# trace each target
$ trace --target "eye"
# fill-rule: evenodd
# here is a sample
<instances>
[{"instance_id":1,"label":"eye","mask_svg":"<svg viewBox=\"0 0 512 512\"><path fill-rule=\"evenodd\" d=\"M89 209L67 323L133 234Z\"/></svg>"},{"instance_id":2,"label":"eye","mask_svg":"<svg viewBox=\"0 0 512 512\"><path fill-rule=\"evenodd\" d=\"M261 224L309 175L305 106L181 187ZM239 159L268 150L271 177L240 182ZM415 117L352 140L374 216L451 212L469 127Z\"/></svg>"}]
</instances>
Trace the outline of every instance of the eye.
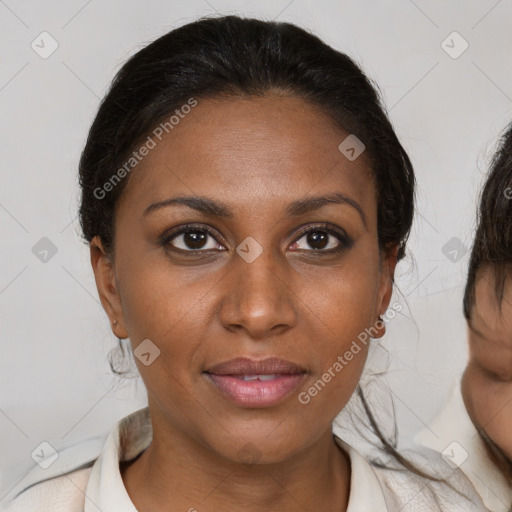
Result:
<instances>
[{"instance_id":1,"label":"eye","mask_svg":"<svg viewBox=\"0 0 512 512\"><path fill-rule=\"evenodd\" d=\"M501 383L505 383L510 382L510 377L502 373L500 374L495 372L487 371L487 373L490 379L491 380L495 382Z\"/></svg>"},{"instance_id":2,"label":"eye","mask_svg":"<svg viewBox=\"0 0 512 512\"><path fill-rule=\"evenodd\" d=\"M487 378L491 381L499 383L505 383L511 381L510 375L505 371L494 371L488 368L481 364L480 365L481 369Z\"/></svg>"},{"instance_id":3,"label":"eye","mask_svg":"<svg viewBox=\"0 0 512 512\"><path fill-rule=\"evenodd\" d=\"M309 226L301 231L298 236L302 237L292 244L292 250L305 250L317 252L334 253L340 252L352 246L352 241L348 236L345 231L331 224L326 223L313 226ZM301 242L306 247L300 247Z\"/></svg>"},{"instance_id":4,"label":"eye","mask_svg":"<svg viewBox=\"0 0 512 512\"><path fill-rule=\"evenodd\" d=\"M214 231L203 225L188 225L178 230L174 231L169 234L162 240L161 244L165 246L170 246L171 249L184 252L192 252L216 250L223 246L217 243Z\"/></svg>"},{"instance_id":5,"label":"eye","mask_svg":"<svg viewBox=\"0 0 512 512\"><path fill-rule=\"evenodd\" d=\"M335 253L340 252L352 245L352 241L342 229L326 223L314 226L309 226L299 232L299 238L291 245L292 251L301 250L311 251L319 253ZM197 252L217 250L226 250L223 245L218 243L216 233L208 227L203 225L187 225L173 231L165 235L161 241L161 245L168 247L172 250L178 252ZM309 247L301 247L301 245L309 245Z\"/></svg>"}]
</instances>

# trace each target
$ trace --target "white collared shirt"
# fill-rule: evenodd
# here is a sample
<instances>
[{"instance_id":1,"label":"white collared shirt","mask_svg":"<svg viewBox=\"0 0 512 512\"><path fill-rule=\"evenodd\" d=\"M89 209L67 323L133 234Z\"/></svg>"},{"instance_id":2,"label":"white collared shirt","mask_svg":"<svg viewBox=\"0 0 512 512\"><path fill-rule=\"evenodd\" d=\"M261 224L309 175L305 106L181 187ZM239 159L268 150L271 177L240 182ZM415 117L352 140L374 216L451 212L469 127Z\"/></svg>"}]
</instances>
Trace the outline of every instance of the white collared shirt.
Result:
<instances>
[{"instance_id":1,"label":"white collared shirt","mask_svg":"<svg viewBox=\"0 0 512 512\"><path fill-rule=\"evenodd\" d=\"M508 512L512 504L512 489L507 483L504 476L488 456L484 442L479 435L466 410L461 393L461 382L459 378L454 385L451 395L439 414L428 426L420 431L414 438L417 443L445 454L446 457L452 458L472 483L490 512Z\"/></svg>"},{"instance_id":2,"label":"white collared shirt","mask_svg":"<svg viewBox=\"0 0 512 512\"><path fill-rule=\"evenodd\" d=\"M19 492L4 510L11 512L96 512L138 512L126 491L120 472L119 461L131 460L148 447L152 439L152 430L149 409L145 407L120 420L106 439L100 454L91 461L88 467L74 470L36 483L25 480L28 487ZM347 512L429 512L438 510L449 512L486 512L475 492L460 472L450 469L449 481L470 498L466 500L448 489L427 485L426 480L407 471L399 472L373 466L357 451L335 435L335 440L349 455L351 466L350 497ZM438 455L430 451L434 458L431 466L439 468Z\"/></svg>"}]
</instances>

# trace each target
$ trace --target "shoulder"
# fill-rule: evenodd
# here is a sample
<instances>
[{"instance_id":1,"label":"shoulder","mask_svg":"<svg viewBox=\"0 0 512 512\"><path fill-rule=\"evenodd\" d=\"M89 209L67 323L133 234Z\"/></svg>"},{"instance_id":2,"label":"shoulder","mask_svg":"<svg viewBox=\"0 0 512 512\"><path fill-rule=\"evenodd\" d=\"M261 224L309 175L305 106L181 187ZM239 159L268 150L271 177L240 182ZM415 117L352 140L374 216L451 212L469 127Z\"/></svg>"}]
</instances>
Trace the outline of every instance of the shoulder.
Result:
<instances>
[{"instance_id":1,"label":"shoulder","mask_svg":"<svg viewBox=\"0 0 512 512\"><path fill-rule=\"evenodd\" d=\"M399 451L404 460L404 465L395 457L374 445L368 445L360 451L335 435L336 442L343 448L350 457L351 467L350 498L348 512L358 512L362 510L413 512L488 512L470 483L460 470L451 468L436 452L425 448L413 446ZM439 480L428 479L426 475L431 476Z\"/></svg>"},{"instance_id":2,"label":"shoulder","mask_svg":"<svg viewBox=\"0 0 512 512\"><path fill-rule=\"evenodd\" d=\"M380 461L372 463L372 467L380 483L385 495L387 505L390 510L400 510L404 512L412 512L437 510L444 512L483 512L487 510L472 485L459 468L450 466L439 454L427 448L421 447L416 447L400 451L405 458L413 463L416 468L428 475L435 477L438 481L421 476L409 470L393 459L389 460L384 464Z\"/></svg>"},{"instance_id":3,"label":"shoulder","mask_svg":"<svg viewBox=\"0 0 512 512\"><path fill-rule=\"evenodd\" d=\"M54 451L52 456L56 457L49 465L43 464L34 464L5 496L0 504L0 509L14 512L25 510L33 512L41 510L63 511L76 510L65 504L71 504L83 499L83 491L86 487L91 469L101 452L105 442L105 436L97 436Z\"/></svg>"},{"instance_id":4,"label":"shoulder","mask_svg":"<svg viewBox=\"0 0 512 512\"><path fill-rule=\"evenodd\" d=\"M53 512L83 512L85 500L85 492L89 479L91 467L88 467L69 472L62 475L39 482L31 486L24 490L2 508L1 510L5 512L46 512L50 510Z\"/></svg>"}]
</instances>

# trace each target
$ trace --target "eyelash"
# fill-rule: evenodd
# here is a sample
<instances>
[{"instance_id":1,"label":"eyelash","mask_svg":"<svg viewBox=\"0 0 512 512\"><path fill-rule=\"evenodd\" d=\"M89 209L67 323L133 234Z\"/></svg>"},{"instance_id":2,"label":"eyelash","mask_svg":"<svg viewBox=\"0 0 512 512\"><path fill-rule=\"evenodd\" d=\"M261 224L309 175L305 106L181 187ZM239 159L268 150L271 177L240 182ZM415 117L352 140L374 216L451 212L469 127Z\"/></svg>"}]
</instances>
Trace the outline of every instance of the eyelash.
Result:
<instances>
[{"instance_id":1,"label":"eyelash","mask_svg":"<svg viewBox=\"0 0 512 512\"><path fill-rule=\"evenodd\" d=\"M339 244L336 248L327 250L317 249L313 249L307 250L320 254L338 254L351 247L353 242L347 234L343 230L328 223L320 223L320 224L309 226L299 231L295 240L296 241L300 240L303 236L312 232L321 231L333 236L338 239ZM205 225L189 224L167 234L164 234L159 244L173 251L182 254L192 253L192 254L210 251L213 249L207 249L185 250L174 247L170 242L179 235L192 231L200 231L205 232L218 242L216 234L212 229Z\"/></svg>"},{"instance_id":2,"label":"eyelash","mask_svg":"<svg viewBox=\"0 0 512 512\"><path fill-rule=\"evenodd\" d=\"M485 370L489 378L493 381L499 383L505 383L510 382L510 379L501 377L499 374L492 372L488 370Z\"/></svg>"},{"instance_id":3,"label":"eyelash","mask_svg":"<svg viewBox=\"0 0 512 512\"><path fill-rule=\"evenodd\" d=\"M506 383L511 381L508 377L504 378L502 377L498 374L494 372L493 372L483 365L479 363L479 366L481 370L488 379L496 383Z\"/></svg>"}]
</instances>

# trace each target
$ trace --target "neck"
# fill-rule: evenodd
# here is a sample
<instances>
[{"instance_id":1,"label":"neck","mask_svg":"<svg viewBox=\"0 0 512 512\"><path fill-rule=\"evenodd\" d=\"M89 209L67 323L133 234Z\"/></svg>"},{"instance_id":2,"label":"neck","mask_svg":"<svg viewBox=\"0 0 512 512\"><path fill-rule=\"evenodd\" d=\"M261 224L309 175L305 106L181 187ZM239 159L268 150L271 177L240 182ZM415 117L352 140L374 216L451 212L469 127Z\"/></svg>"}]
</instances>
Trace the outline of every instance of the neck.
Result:
<instances>
[{"instance_id":1,"label":"neck","mask_svg":"<svg viewBox=\"0 0 512 512\"><path fill-rule=\"evenodd\" d=\"M186 432L164 428L154 428L152 443L141 455L132 461L120 464L121 475L130 498L139 512L158 510L162 512L180 510L206 512L215 512L239 509L242 503L245 512L276 511L282 512L324 510L346 512L350 486L350 461L348 456L335 442L330 429L310 446L286 460L269 464L244 464L224 458L210 449L190 438Z\"/></svg>"}]
</instances>

